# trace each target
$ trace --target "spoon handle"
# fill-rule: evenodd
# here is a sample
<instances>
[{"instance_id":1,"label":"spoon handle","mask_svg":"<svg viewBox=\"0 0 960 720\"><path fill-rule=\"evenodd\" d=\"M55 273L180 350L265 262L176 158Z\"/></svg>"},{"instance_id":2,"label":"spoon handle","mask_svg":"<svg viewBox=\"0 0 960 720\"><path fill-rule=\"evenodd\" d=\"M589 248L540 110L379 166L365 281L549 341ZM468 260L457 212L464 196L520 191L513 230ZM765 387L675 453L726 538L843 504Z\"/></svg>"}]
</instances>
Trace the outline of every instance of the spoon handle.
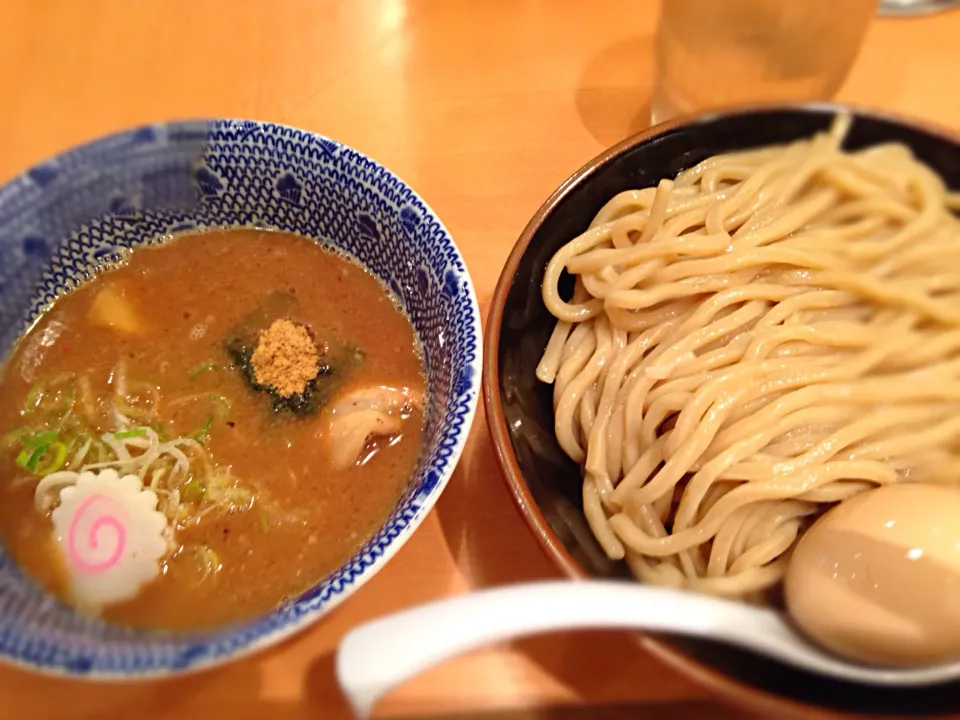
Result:
<instances>
[{"instance_id":1,"label":"spoon handle","mask_svg":"<svg viewBox=\"0 0 960 720\"><path fill-rule=\"evenodd\" d=\"M339 683L358 717L368 717L375 703L391 689L440 662L488 644L554 630L601 628L632 628L667 631L696 636L726 634L723 629L741 625L745 617L741 604L714 600L706 613L703 598L695 594L618 582L590 581L550 581L482 591L423 605L366 623L349 632L339 647L336 668Z\"/></svg>"}]
</instances>

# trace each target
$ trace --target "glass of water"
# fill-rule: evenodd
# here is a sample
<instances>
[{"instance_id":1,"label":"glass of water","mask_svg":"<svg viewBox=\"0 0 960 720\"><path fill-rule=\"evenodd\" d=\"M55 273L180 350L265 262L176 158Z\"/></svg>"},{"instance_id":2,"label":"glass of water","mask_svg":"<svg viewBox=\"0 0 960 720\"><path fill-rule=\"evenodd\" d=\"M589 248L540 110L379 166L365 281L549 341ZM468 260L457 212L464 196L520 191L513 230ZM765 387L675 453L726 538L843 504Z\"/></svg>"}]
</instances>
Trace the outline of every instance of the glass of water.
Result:
<instances>
[{"instance_id":1,"label":"glass of water","mask_svg":"<svg viewBox=\"0 0 960 720\"><path fill-rule=\"evenodd\" d=\"M679 0L664 0L656 42L657 73L651 105L651 119L654 124L678 115L738 103L765 102L785 102L828 99L838 90L856 57L868 25L877 10L879 0Z\"/></svg>"}]
</instances>

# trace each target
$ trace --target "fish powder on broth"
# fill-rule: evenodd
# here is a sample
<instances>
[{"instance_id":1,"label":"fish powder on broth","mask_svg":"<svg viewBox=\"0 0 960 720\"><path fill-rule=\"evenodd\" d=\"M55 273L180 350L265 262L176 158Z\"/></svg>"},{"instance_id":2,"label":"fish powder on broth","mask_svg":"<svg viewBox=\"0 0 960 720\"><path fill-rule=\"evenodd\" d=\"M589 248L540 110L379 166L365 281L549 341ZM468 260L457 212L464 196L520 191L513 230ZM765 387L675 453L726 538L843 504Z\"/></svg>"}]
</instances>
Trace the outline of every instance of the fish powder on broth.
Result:
<instances>
[{"instance_id":1,"label":"fish powder on broth","mask_svg":"<svg viewBox=\"0 0 960 720\"><path fill-rule=\"evenodd\" d=\"M421 450L424 368L412 326L378 281L357 265L300 236L246 229L224 229L183 236L159 246L132 251L122 266L106 271L56 302L14 349L0 381L0 539L29 574L56 595L70 602L70 585L53 541L49 513L35 510L35 491L44 473L117 460L107 440L136 452L155 436L170 453L143 470L145 486L157 475L159 505L170 517L174 546L152 581L133 599L98 609L106 619L138 626L172 628L206 627L249 618L298 594L341 565L384 522L409 481ZM290 367L317 367L316 376L305 384L303 375L282 390L257 382L249 362L269 325L280 320L308 330L318 354ZM352 434L357 457L332 457L329 438ZM30 443L47 442L30 469ZM180 452L190 461L189 472L176 465Z\"/></svg>"}]
</instances>

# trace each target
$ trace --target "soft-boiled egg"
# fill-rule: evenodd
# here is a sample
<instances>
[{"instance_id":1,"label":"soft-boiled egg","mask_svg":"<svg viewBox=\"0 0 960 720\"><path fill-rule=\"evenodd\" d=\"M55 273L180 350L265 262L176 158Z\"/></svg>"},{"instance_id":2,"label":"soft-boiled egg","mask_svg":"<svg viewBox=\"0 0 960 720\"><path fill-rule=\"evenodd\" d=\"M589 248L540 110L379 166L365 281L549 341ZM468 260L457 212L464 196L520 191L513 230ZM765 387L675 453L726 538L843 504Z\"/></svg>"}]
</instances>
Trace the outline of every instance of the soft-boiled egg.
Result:
<instances>
[{"instance_id":1,"label":"soft-boiled egg","mask_svg":"<svg viewBox=\"0 0 960 720\"><path fill-rule=\"evenodd\" d=\"M835 506L812 525L799 541L791 558L785 578L785 603L796 624L817 643L848 659L875 665L904 667L931 664L960 658L960 489L905 482L865 492Z\"/></svg>"}]
</instances>

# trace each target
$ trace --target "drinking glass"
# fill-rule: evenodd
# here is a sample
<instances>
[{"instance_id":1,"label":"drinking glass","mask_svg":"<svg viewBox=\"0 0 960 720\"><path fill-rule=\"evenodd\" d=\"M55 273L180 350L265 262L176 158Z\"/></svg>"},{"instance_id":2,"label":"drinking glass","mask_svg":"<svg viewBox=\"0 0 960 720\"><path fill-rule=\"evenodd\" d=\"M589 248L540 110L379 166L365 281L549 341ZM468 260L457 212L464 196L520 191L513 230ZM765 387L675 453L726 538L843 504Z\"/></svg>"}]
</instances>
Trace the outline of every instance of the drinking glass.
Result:
<instances>
[{"instance_id":1,"label":"drinking glass","mask_svg":"<svg viewBox=\"0 0 960 720\"><path fill-rule=\"evenodd\" d=\"M657 73L651 105L651 119L654 124L678 115L737 103L818 100L830 98L839 88L854 61L868 25L877 10L878 0L673 0L664 0L656 41Z\"/></svg>"}]
</instances>

